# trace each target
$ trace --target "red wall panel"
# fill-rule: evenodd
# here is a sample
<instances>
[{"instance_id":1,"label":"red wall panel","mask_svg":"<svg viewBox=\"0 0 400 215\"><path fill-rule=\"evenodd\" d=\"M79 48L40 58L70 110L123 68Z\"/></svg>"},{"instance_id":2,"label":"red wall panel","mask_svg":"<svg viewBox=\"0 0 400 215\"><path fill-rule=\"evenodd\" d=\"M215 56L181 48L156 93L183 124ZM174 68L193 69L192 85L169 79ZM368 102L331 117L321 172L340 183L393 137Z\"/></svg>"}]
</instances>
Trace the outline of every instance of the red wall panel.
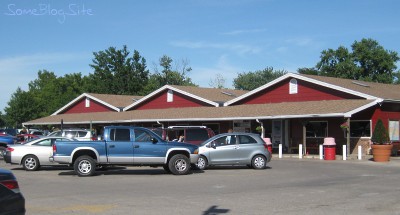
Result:
<instances>
[{"instance_id":1,"label":"red wall panel","mask_svg":"<svg viewBox=\"0 0 400 215\"><path fill-rule=\"evenodd\" d=\"M138 110L153 109L160 109L175 108L194 107L211 106L210 104L200 101L182 94L175 92L173 92L173 101L171 102L167 102L167 90L156 95L151 99L145 102L134 108L134 109Z\"/></svg>"},{"instance_id":2,"label":"red wall panel","mask_svg":"<svg viewBox=\"0 0 400 215\"><path fill-rule=\"evenodd\" d=\"M297 80L298 88L298 94L289 94L289 80L286 80L279 83L252 96L235 104L255 104L272 103L289 102L312 101L329 100L352 99L360 99L360 97L318 85L301 80Z\"/></svg>"},{"instance_id":3,"label":"red wall panel","mask_svg":"<svg viewBox=\"0 0 400 215\"><path fill-rule=\"evenodd\" d=\"M90 107L85 107L85 102L86 98L83 98L74 105L65 111L59 114L79 113L101 112L114 112L116 111L108 107L93 100L90 100Z\"/></svg>"}]
</instances>

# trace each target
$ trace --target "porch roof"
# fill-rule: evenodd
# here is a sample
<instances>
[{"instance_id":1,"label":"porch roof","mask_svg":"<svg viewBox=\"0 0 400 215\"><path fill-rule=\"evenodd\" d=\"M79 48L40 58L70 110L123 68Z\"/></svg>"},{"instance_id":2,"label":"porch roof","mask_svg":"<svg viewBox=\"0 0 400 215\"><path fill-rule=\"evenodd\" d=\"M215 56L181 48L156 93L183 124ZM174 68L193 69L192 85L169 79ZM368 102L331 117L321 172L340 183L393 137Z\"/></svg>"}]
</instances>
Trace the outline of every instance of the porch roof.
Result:
<instances>
[{"instance_id":1,"label":"porch roof","mask_svg":"<svg viewBox=\"0 0 400 215\"><path fill-rule=\"evenodd\" d=\"M35 125L60 124L62 119L64 124L73 124L106 123L122 123L149 122L186 121L217 121L240 120L265 119L305 118L328 117L349 117L353 114L377 104L378 100L331 100L329 101L315 101L299 102L260 104L243 105L220 107L201 107L179 108L163 109L141 110L137 110L122 112L107 112L85 113L69 114L53 115L46 117L33 120L23 123L24 126L29 125Z\"/></svg>"}]
</instances>

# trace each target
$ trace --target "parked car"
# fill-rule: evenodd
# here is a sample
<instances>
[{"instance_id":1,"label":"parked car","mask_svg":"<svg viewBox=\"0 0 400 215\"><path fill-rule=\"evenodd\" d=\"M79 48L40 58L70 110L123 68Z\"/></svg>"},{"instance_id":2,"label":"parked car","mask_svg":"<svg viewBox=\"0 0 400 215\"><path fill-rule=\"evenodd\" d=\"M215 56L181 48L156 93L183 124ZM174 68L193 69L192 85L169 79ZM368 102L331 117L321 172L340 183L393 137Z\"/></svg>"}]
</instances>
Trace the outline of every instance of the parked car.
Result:
<instances>
[{"instance_id":1,"label":"parked car","mask_svg":"<svg viewBox=\"0 0 400 215\"><path fill-rule=\"evenodd\" d=\"M97 140L97 137L94 136L90 130L80 129L65 129L63 130L55 131L47 135L49 136L64 137L78 139L76 140L82 141Z\"/></svg>"},{"instance_id":2,"label":"parked car","mask_svg":"<svg viewBox=\"0 0 400 215\"><path fill-rule=\"evenodd\" d=\"M3 169L0 168L0 214L18 215L22 215L26 213L25 206L25 199L21 192L20 193L19 185L16 178L13 173L9 170Z\"/></svg>"},{"instance_id":3,"label":"parked car","mask_svg":"<svg viewBox=\"0 0 400 215\"><path fill-rule=\"evenodd\" d=\"M49 157L53 156L53 149L52 147L55 141L76 141L78 140L64 137L43 137L45 138L35 139L22 145L9 146L6 150L4 157L6 163L22 165L25 170L30 171L34 171L38 170L41 166L56 165L60 165L49 161Z\"/></svg>"},{"instance_id":4,"label":"parked car","mask_svg":"<svg viewBox=\"0 0 400 215\"><path fill-rule=\"evenodd\" d=\"M17 143L17 138L8 134L6 134L2 133L0 136L0 159L3 159L3 157L5 153L6 148L10 145L13 145Z\"/></svg>"},{"instance_id":5,"label":"parked car","mask_svg":"<svg viewBox=\"0 0 400 215\"><path fill-rule=\"evenodd\" d=\"M17 143L19 144L23 144L30 141L34 139L36 139L40 138L40 136L32 134L20 134L16 136L17 138Z\"/></svg>"},{"instance_id":6,"label":"parked car","mask_svg":"<svg viewBox=\"0 0 400 215\"><path fill-rule=\"evenodd\" d=\"M212 129L208 128L205 126L171 126L167 128L157 128L151 129L160 136L163 140L170 141L176 141L189 143L197 145L214 136L216 136L215 135Z\"/></svg>"},{"instance_id":7,"label":"parked car","mask_svg":"<svg viewBox=\"0 0 400 215\"><path fill-rule=\"evenodd\" d=\"M199 159L197 163L197 168L204 171L208 166L221 165L246 165L255 169L262 169L266 168L266 164L271 160L271 155L266 144L259 134L236 132L232 133L226 133L217 135L202 143L199 148Z\"/></svg>"}]
</instances>

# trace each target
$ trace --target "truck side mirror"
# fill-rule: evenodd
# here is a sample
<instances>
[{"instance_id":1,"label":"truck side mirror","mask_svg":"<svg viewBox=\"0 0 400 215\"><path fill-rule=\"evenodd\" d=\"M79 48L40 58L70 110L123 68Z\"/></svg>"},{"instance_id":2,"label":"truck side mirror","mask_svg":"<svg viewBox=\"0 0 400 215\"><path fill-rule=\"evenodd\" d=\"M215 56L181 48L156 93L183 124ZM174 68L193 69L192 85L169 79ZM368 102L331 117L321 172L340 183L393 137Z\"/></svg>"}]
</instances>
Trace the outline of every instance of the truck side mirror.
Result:
<instances>
[{"instance_id":1,"label":"truck side mirror","mask_svg":"<svg viewBox=\"0 0 400 215\"><path fill-rule=\"evenodd\" d=\"M152 143L155 144L159 141L157 139L153 137L154 138L151 138Z\"/></svg>"}]
</instances>

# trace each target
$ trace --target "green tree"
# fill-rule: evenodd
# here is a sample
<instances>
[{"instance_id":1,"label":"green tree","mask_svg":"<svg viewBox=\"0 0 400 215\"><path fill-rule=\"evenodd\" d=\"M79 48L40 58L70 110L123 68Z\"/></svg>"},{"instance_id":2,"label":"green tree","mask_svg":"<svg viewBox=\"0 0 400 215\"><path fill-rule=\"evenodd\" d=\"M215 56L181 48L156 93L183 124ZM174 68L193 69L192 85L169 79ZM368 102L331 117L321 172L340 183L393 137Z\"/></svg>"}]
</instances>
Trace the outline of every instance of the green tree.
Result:
<instances>
[{"instance_id":1,"label":"green tree","mask_svg":"<svg viewBox=\"0 0 400 215\"><path fill-rule=\"evenodd\" d=\"M256 72L239 73L237 78L234 79L234 85L235 89L244 90L252 90L257 88L273 80L286 74L288 72L284 70L276 70L274 71L273 67L270 67L263 70L255 71Z\"/></svg>"},{"instance_id":2,"label":"green tree","mask_svg":"<svg viewBox=\"0 0 400 215\"><path fill-rule=\"evenodd\" d=\"M350 52L346 47L340 46L337 50L331 49L325 50L321 52L320 60L317 64L315 68L302 68L297 71L301 74L310 74L359 80L369 81L383 83L398 83L399 71L396 71L397 67L396 64L400 59L397 53L393 51L386 50L376 41L372 39L362 39L360 42L356 41L351 45L352 51Z\"/></svg>"},{"instance_id":3,"label":"green tree","mask_svg":"<svg viewBox=\"0 0 400 215\"><path fill-rule=\"evenodd\" d=\"M379 145L386 144L390 144L390 139L388 131L383 124L382 120L380 119L379 118L376 124L372 135L371 140L374 144L381 144Z\"/></svg>"},{"instance_id":4,"label":"green tree","mask_svg":"<svg viewBox=\"0 0 400 215\"><path fill-rule=\"evenodd\" d=\"M161 72L159 71L159 67L155 64L154 73L150 75L148 83L145 89L145 93L149 93L165 85L173 85L192 86L196 86L188 76L188 73L192 70L187 60L183 60L179 63L175 64L174 70L172 65L173 61L169 56L163 55L159 60L159 66L161 66Z\"/></svg>"},{"instance_id":5,"label":"green tree","mask_svg":"<svg viewBox=\"0 0 400 215\"><path fill-rule=\"evenodd\" d=\"M86 87L88 92L102 93L107 94L130 95L142 95L145 87L148 81L149 75L146 64L146 60L135 50L131 57L126 45L121 50L117 50L115 47L111 47L104 51L95 52L93 53L94 57L90 66L94 69L94 73L89 75L86 82L87 83Z\"/></svg>"},{"instance_id":6,"label":"green tree","mask_svg":"<svg viewBox=\"0 0 400 215\"><path fill-rule=\"evenodd\" d=\"M7 126L12 127L21 127L21 124L26 121L31 119L35 115L37 110L35 108L33 104L35 103L34 98L33 98L31 93L22 90L18 87L16 91L12 94L10 101L8 102L8 106L4 109L7 115L5 119L6 123Z\"/></svg>"}]
</instances>

